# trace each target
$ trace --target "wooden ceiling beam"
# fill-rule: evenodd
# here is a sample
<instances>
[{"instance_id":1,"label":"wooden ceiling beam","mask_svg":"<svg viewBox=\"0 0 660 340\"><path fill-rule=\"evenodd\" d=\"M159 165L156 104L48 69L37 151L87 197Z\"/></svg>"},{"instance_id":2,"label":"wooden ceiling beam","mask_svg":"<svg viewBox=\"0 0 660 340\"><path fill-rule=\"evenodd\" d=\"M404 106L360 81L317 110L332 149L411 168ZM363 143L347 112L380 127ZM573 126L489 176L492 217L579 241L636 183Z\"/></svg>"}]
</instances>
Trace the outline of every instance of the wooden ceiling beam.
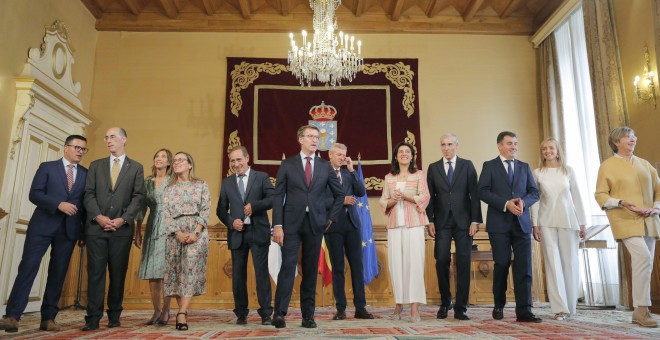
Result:
<instances>
[{"instance_id":1,"label":"wooden ceiling beam","mask_svg":"<svg viewBox=\"0 0 660 340\"><path fill-rule=\"evenodd\" d=\"M447 0L431 0L424 11L426 15L428 18L432 18L438 13L449 6L449 4Z\"/></svg>"},{"instance_id":2,"label":"wooden ceiling beam","mask_svg":"<svg viewBox=\"0 0 660 340\"><path fill-rule=\"evenodd\" d=\"M279 11L282 16L286 16L290 14L291 12L291 6L292 8L290 1L292 0L279 0L280 11Z\"/></svg>"},{"instance_id":3,"label":"wooden ceiling beam","mask_svg":"<svg viewBox=\"0 0 660 340\"><path fill-rule=\"evenodd\" d=\"M357 17L360 17L366 10L366 4L367 0L355 0L353 3L352 10L353 14Z\"/></svg>"},{"instance_id":4,"label":"wooden ceiling beam","mask_svg":"<svg viewBox=\"0 0 660 340\"><path fill-rule=\"evenodd\" d=\"M485 0L470 0L470 1L462 14L463 19L466 23L472 20L483 4Z\"/></svg>"},{"instance_id":5,"label":"wooden ceiling beam","mask_svg":"<svg viewBox=\"0 0 660 340\"><path fill-rule=\"evenodd\" d=\"M251 15L249 0L239 0L239 4L242 17L245 19L250 19Z\"/></svg>"},{"instance_id":6,"label":"wooden ceiling beam","mask_svg":"<svg viewBox=\"0 0 660 340\"><path fill-rule=\"evenodd\" d=\"M202 4L204 8L204 13L205 11L206 15L210 16L214 15L216 10L212 0L202 0Z\"/></svg>"},{"instance_id":7,"label":"wooden ceiling beam","mask_svg":"<svg viewBox=\"0 0 660 340\"><path fill-rule=\"evenodd\" d=\"M508 17L514 12L521 8L522 5L524 4L525 0L509 0L509 1L500 15L500 18L504 19Z\"/></svg>"},{"instance_id":8,"label":"wooden ceiling beam","mask_svg":"<svg viewBox=\"0 0 660 340\"><path fill-rule=\"evenodd\" d=\"M405 0L395 0L391 13L391 20L394 21L398 21L400 18L403 10L403 6L405 2Z\"/></svg>"},{"instance_id":9,"label":"wooden ceiling beam","mask_svg":"<svg viewBox=\"0 0 660 340\"><path fill-rule=\"evenodd\" d=\"M95 1L96 0L82 0L83 3L93 16L97 19L101 18L103 14L102 10Z\"/></svg>"},{"instance_id":10,"label":"wooden ceiling beam","mask_svg":"<svg viewBox=\"0 0 660 340\"><path fill-rule=\"evenodd\" d=\"M126 8L130 11L130 13L136 16L140 14L141 10L138 0L121 0L121 1Z\"/></svg>"},{"instance_id":11,"label":"wooden ceiling beam","mask_svg":"<svg viewBox=\"0 0 660 340\"><path fill-rule=\"evenodd\" d=\"M167 16L171 19L175 19L178 15L179 11L174 3L174 0L160 0L161 5L165 11Z\"/></svg>"}]
</instances>

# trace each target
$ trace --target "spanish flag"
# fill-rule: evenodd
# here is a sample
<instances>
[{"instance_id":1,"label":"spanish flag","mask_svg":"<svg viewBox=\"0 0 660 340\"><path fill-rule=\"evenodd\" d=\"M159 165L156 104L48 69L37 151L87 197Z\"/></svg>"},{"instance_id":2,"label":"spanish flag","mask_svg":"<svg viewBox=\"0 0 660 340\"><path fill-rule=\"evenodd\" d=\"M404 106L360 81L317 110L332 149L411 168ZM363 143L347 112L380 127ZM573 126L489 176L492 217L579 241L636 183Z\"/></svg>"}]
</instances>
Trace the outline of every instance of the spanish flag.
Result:
<instances>
[{"instance_id":1,"label":"spanish flag","mask_svg":"<svg viewBox=\"0 0 660 340\"><path fill-rule=\"evenodd\" d=\"M322 240L322 245L319 258L318 265L318 271L321 275L323 280L323 286L327 286L332 283L332 268L328 250L326 244L324 237Z\"/></svg>"}]
</instances>

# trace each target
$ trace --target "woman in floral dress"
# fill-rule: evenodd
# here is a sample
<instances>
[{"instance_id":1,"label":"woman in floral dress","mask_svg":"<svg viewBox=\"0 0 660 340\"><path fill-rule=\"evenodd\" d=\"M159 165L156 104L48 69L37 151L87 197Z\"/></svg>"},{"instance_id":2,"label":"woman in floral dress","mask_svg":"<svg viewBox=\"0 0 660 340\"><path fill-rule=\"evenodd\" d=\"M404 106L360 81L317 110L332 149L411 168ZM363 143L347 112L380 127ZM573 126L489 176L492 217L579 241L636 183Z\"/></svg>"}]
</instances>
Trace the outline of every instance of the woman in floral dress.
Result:
<instances>
[{"instance_id":1,"label":"woman in floral dress","mask_svg":"<svg viewBox=\"0 0 660 340\"><path fill-rule=\"evenodd\" d=\"M207 183L194 177L194 161L190 154L183 152L178 152L174 157L173 167L175 173L164 193L164 203L163 216L167 229L166 254L165 253L166 269L164 278L165 288L165 295L176 297L179 308L176 318L176 330L188 330L187 310L192 297L205 293L208 250L208 233L206 227L209 219L210 209L210 197Z\"/></svg>"},{"instance_id":2,"label":"woman in floral dress","mask_svg":"<svg viewBox=\"0 0 660 340\"><path fill-rule=\"evenodd\" d=\"M163 282L165 267L166 227L163 222L162 215L162 207L163 193L172 175L172 167L173 155L169 149L159 149L153 157L152 175L145 179L145 198L142 212L137 217L138 221L135 234L134 244L139 248L143 247L138 275L139 279L148 280L154 311L152 318L145 324L150 325L156 324L165 326L169 320L170 297L163 296L162 309L160 303L163 293ZM144 239L142 237L142 223L148 207L150 211L145 230Z\"/></svg>"}]
</instances>

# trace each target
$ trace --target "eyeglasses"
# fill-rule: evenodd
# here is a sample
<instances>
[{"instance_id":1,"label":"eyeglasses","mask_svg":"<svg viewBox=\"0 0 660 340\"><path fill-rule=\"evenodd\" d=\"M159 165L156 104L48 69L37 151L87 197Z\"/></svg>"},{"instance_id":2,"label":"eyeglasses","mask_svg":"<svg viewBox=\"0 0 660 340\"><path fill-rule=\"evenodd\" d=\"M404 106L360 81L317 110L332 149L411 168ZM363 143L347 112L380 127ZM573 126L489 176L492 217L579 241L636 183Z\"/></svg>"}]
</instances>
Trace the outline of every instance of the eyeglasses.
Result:
<instances>
[{"instance_id":1,"label":"eyeglasses","mask_svg":"<svg viewBox=\"0 0 660 340\"><path fill-rule=\"evenodd\" d=\"M304 137L306 137L312 140L318 140L321 138L317 135L304 135Z\"/></svg>"},{"instance_id":2,"label":"eyeglasses","mask_svg":"<svg viewBox=\"0 0 660 340\"><path fill-rule=\"evenodd\" d=\"M173 163L181 163L188 162L188 159L186 158L175 158L173 161Z\"/></svg>"},{"instance_id":3,"label":"eyeglasses","mask_svg":"<svg viewBox=\"0 0 660 340\"><path fill-rule=\"evenodd\" d=\"M81 153L86 154L89 150L88 148L75 145L72 145L68 144L64 146L74 147L72 148L74 148L76 152L83 152Z\"/></svg>"}]
</instances>

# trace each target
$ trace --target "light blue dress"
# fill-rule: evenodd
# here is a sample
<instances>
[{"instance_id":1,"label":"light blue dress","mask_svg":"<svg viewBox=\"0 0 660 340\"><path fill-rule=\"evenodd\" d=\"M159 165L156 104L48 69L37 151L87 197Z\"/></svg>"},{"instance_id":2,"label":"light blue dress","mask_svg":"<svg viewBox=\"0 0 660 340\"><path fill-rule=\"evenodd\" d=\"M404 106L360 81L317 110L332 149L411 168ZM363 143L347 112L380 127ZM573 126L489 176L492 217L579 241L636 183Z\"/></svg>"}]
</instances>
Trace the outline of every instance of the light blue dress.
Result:
<instances>
[{"instance_id":1,"label":"light blue dress","mask_svg":"<svg viewBox=\"0 0 660 340\"><path fill-rule=\"evenodd\" d=\"M142 252L138 275L139 279L163 279L165 271L166 225L164 225L162 215L163 192L167 185L168 179L164 179L159 188L156 189L155 178L149 176L145 181L145 191L146 193L142 212L138 219L143 218L148 208L150 212L144 233Z\"/></svg>"}]
</instances>

